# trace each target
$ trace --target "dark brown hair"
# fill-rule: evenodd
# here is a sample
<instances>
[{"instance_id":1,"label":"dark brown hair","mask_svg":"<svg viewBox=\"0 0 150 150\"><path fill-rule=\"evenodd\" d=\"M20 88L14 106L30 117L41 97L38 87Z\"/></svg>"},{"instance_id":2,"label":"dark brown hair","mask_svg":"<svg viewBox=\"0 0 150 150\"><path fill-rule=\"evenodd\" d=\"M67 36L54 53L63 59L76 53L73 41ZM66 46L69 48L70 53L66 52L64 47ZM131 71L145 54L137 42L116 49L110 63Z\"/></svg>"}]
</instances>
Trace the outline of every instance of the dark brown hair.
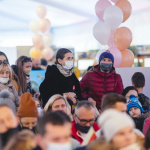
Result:
<instances>
[{"instance_id":1,"label":"dark brown hair","mask_svg":"<svg viewBox=\"0 0 150 150\"><path fill-rule=\"evenodd\" d=\"M24 72L23 71L23 63L24 65L23 60L27 57L25 56L21 56L17 59L16 63L18 71L18 77L19 81L22 91L22 93L25 93L26 91L27 85L26 80L26 76Z\"/></svg>"},{"instance_id":2,"label":"dark brown hair","mask_svg":"<svg viewBox=\"0 0 150 150\"><path fill-rule=\"evenodd\" d=\"M116 103L118 102L122 102L126 104L127 103L125 97L119 94L114 93L110 93L105 95L104 96L102 99L102 101L101 108L103 112L104 110L110 108L114 108Z\"/></svg>"}]
</instances>

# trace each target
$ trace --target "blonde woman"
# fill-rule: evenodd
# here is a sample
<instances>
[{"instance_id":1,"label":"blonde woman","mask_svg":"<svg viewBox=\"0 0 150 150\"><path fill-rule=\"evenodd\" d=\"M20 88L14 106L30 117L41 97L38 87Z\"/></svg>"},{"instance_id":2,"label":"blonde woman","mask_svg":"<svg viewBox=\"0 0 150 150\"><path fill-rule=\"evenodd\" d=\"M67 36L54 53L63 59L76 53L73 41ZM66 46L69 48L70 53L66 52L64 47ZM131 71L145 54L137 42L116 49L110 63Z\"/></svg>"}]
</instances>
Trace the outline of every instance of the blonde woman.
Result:
<instances>
[{"instance_id":1,"label":"blonde woman","mask_svg":"<svg viewBox=\"0 0 150 150\"><path fill-rule=\"evenodd\" d=\"M66 113L67 115L68 113L68 115L71 119L72 121L73 119L73 118L71 114L71 108L69 104L65 98L61 95L60 94L56 94L54 95L49 99L44 108L44 113L54 111L60 110Z\"/></svg>"},{"instance_id":2,"label":"blonde woman","mask_svg":"<svg viewBox=\"0 0 150 150\"><path fill-rule=\"evenodd\" d=\"M12 77L12 73L10 65L9 66L8 62L3 61L3 62L0 66L0 91L5 90L3 89L7 89L11 94L11 98L13 101L16 107L16 110L19 106L19 97L17 92L13 84Z\"/></svg>"}]
</instances>

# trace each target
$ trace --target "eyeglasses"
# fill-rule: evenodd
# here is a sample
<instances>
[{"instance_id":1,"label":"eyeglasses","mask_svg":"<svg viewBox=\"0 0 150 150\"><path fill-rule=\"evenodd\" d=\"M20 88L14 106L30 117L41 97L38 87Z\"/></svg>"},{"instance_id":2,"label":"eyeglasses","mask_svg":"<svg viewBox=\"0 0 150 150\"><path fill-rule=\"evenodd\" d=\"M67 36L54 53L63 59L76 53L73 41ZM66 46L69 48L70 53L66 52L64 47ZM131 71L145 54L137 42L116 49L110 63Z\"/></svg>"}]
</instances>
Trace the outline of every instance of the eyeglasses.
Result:
<instances>
[{"instance_id":1,"label":"eyeglasses","mask_svg":"<svg viewBox=\"0 0 150 150\"><path fill-rule=\"evenodd\" d=\"M1 61L0 59L0 65L5 64L9 64L7 60Z\"/></svg>"},{"instance_id":2,"label":"eyeglasses","mask_svg":"<svg viewBox=\"0 0 150 150\"><path fill-rule=\"evenodd\" d=\"M30 57L26 57L21 61L24 62L32 62L32 59Z\"/></svg>"},{"instance_id":3,"label":"eyeglasses","mask_svg":"<svg viewBox=\"0 0 150 150\"><path fill-rule=\"evenodd\" d=\"M76 116L82 125L86 125L88 123L91 125L93 125L95 121L95 117L94 119L87 120L81 119L76 115Z\"/></svg>"}]
</instances>

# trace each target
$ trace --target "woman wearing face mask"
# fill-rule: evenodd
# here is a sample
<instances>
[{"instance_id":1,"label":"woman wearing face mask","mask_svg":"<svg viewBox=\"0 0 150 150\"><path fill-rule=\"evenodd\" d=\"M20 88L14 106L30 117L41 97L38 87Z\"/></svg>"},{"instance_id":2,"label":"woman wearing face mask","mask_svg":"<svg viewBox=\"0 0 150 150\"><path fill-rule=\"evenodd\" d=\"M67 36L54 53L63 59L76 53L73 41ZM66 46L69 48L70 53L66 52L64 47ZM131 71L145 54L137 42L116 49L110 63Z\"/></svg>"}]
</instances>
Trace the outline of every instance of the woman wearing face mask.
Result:
<instances>
[{"instance_id":1,"label":"woman wearing face mask","mask_svg":"<svg viewBox=\"0 0 150 150\"><path fill-rule=\"evenodd\" d=\"M70 105L75 104L77 103L77 99L80 100L82 100L82 98L79 81L78 80L73 72L73 55L71 51L67 49L63 48L61 49L59 49L56 55L56 61L54 65L50 66L47 67L47 69L44 80L40 86L40 96L42 100L43 104L43 108L47 102L49 98L55 94L59 94L64 95L67 99Z\"/></svg>"},{"instance_id":2,"label":"woman wearing face mask","mask_svg":"<svg viewBox=\"0 0 150 150\"><path fill-rule=\"evenodd\" d=\"M87 73L86 74L82 79L80 82L81 90L83 98L83 99L87 99L95 105L99 110L101 107L101 100L105 93L115 93L122 94L123 89L123 85L122 80L120 75L116 73L115 69L113 66L114 62L114 58L112 54L108 51L106 51L100 55L99 60L99 64L95 66L94 66L93 70Z\"/></svg>"},{"instance_id":3,"label":"woman wearing face mask","mask_svg":"<svg viewBox=\"0 0 150 150\"><path fill-rule=\"evenodd\" d=\"M19 80L20 86L22 93L23 93L27 92L32 93L30 78L30 74L29 76L32 66L32 59L26 56L22 56L18 58L16 62L16 65L12 65L14 66L12 67Z\"/></svg>"},{"instance_id":4,"label":"woman wearing face mask","mask_svg":"<svg viewBox=\"0 0 150 150\"><path fill-rule=\"evenodd\" d=\"M6 89L11 93L11 97L16 107L16 111L19 106L19 97L15 88L13 84L12 77L11 67L9 65L7 61L3 61L3 64L0 65L0 91L4 90L2 89Z\"/></svg>"}]
</instances>

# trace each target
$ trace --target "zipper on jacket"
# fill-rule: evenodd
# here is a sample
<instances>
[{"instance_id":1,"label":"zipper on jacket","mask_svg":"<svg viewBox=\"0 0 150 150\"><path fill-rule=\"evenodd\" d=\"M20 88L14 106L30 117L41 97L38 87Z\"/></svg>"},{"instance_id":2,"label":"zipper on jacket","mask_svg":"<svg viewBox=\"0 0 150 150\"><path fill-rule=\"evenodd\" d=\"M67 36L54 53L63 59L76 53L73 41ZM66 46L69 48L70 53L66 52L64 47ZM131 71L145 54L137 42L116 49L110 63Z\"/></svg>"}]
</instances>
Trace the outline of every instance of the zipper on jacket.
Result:
<instances>
[{"instance_id":1,"label":"zipper on jacket","mask_svg":"<svg viewBox=\"0 0 150 150\"><path fill-rule=\"evenodd\" d=\"M106 74L105 72L104 79L104 94L106 94Z\"/></svg>"}]
</instances>

